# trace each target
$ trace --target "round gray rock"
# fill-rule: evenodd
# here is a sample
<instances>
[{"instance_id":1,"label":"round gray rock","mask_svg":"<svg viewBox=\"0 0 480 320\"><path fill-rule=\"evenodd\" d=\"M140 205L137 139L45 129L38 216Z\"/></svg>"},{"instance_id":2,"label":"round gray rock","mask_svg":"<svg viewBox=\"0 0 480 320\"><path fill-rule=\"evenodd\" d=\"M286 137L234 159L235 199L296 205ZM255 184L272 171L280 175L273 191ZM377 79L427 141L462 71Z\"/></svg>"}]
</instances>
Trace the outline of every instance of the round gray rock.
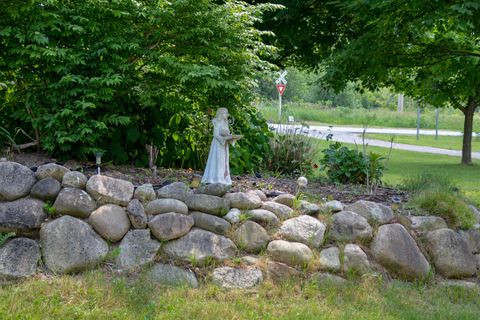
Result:
<instances>
[{"instance_id":1,"label":"round gray rock","mask_svg":"<svg viewBox=\"0 0 480 320\"><path fill-rule=\"evenodd\" d=\"M200 194L205 194L220 197L224 196L230 189L232 187L229 185L218 183L211 183L213 184L202 185L197 189L197 193Z\"/></svg>"},{"instance_id":2,"label":"round gray rock","mask_svg":"<svg viewBox=\"0 0 480 320\"><path fill-rule=\"evenodd\" d=\"M476 263L474 255L470 251L467 243L459 234L452 230L444 228L429 232L426 236L428 245L427 248L433 260L435 268L443 275L449 278L470 277L476 273Z\"/></svg>"},{"instance_id":3,"label":"round gray rock","mask_svg":"<svg viewBox=\"0 0 480 320\"><path fill-rule=\"evenodd\" d=\"M309 247L302 243L294 242L289 242L282 240L274 240L269 243L267 247L267 253L275 260L286 264L292 266L304 266L309 263L312 258L313 258L313 254Z\"/></svg>"},{"instance_id":4,"label":"round gray rock","mask_svg":"<svg viewBox=\"0 0 480 320\"><path fill-rule=\"evenodd\" d=\"M31 189L36 182L35 173L31 171L28 167L22 165L14 162L10 162L0 162L0 201L5 200L12 201L25 196L29 194Z\"/></svg>"},{"instance_id":5,"label":"round gray rock","mask_svg":"<svg viewBox=\"0 0 480 320\"><path fill-rule=\"evenodd\" d=\"M244 268L221 267L217 268L213 271L212 278L213 282L223 288L228 289L244 289L251 288L259 284L263 281L263 274L259 269L250 267Z\"/></svg>"},{"instance_id":6,"label":"round gray rock","mask_svg":"<svg viewBox=\"0 0 480 320\"><path fill-rule=\"evenodd\" d=\"M44 178L50 177L57 180L57 181L62 182L63 177L66 173L70 171L69 169L61 165L60 165L53 163L47 163L49 164L40 165L37 169L35 174L37 179L41 180L42 179L46 179Z\"/></svg>"},{"instance_id":7,"label":"round gray rock","mask_svg":"<svg viewBox=\"0 0 480 320\"><path fill-rule=\"evenodd\" d=\"M324 203L321 207L321 211L324 212L332 212L334 213L339 212L344 210L344 206L343 205L340 201L334 200Z\"/></svg>"},{"instance_id":8,"label":"round gray rock","mask_svg":"<svg viewBox=\"0 0 480 320\"><path fill-rule=\"evenodd\" d=\"M10 240L0 248L0 277L8 280L13 279L17 279L33 275L36 271L37 265L40 258L40 248L36 241L27 238L15 238Z\"/></svg>"},{"instance_id":9,"label":"round gray rock","mask_svg":"<svg viewBox=\"0 0 480 320\"><path fill-rule=\"evenodd\" d=\"M88 221L92 226L102 237L110 241L115 242L121 240L130 228L130 222L128 217L124 209L118 205L112 204L108 204L100 207L93 211L89 217Z\"/></svg>"},{"instance_id":10,"label":"round gray rock","mask_svg":"<svg viewBox=\"0 0 480 320\"><path fill-rule=\"evenodd\" d=\"M93 266L102 261L108 252L108 245L92 228L89 224L79 219L69 216L64 216L42 225L40 232L40 241L42 250L43 260L47 268L56 273L67 273L81 271Z\"/></svg>"},{"instance_id":11,"label":"round gray rock","mask_svg":"<svg viewBox=\"0 0 480 320\"><path fill-rule=\"evenodd\" d=\"M235 230L233 238L236 245L241 249L245 250L246 252L257 253L266 248L266 247L270 240L270 238L267 232L263 227L256 223L252 221L246 221L239 227Z\"/></svg>"},{"instance_id":12,"label":"round gray rock","mask_svg":"<svg viewBox=\"0 0 480 320\"><path fill-rule=\"evenodd\" d=\"M147 204L145 210L148 215L156 215L169 212L175 212L183 214L188 214L188 209L187 205L183 202L179 200L173 199L159 199L151 201Z\"/></svg>"},{"instance_id":13,"label":"round gray rock","mask_svg":"<svg viewBox=\"0 0 480 320\"><path fill-rule=\"evenodd\" d=\"M430 265L418 247L416 242L402 225L398 224L388 224L380 227L374 238L370 248L375 259L378 262L391 273L404 279L413 280L420 280L424 279L428 276L430 269Z\"/></svg>"},{"instance_id":14,"label":"round gray rock","mask_svg":"<svg viewBox=\"0 0 480 320\"><path fill-rule=\"evenodd\" d=\"M147 227L148 219L147 215L146 215L144 207L141 202L137 199L132 199L129 203L127 207L127 214L133 227L137 229L143 229Z\"/></svg>"},{"instance_id":15,"label":"round gray rock","mask_svg":"<svg viewBox=\"0 0 480 320\"><path fill-rule=\"evenodd\" d=\"M412 216L410 217L411 225L411 229L419 233L425 233L436 230L444 228L448 228L448 227L444 219L440 217L434 216Z\"/></svg>"},{"instance_id":16,"label":"round gray rock","mask_svg":"<svg viewBox=\"0 0 480 320\"><path fill-rule=\"evenodd\" d=\"M132 199L134 191L134 187L132 183L128 181L113 178L101 175L93 175L88 181L86 187L87 192L100 204L117 204L123 206L127 206L130 200Z\"/></svg>"},{"instance_id":17,"label":"round gray rock","mask_svg":"<svg viewBox=\"0 0 480 320\"><path fill-rule=\"evenodd\" d=\"M317 205L304 200L301 200L300 203L299 210L301 214L306 215L317 215L320 211L320 207Z\"/></svg>"},{"instance_id":18,"label":"round gray rock","mask_svg":"<svg viewBox=\"0 0 480 320\"><path fill-rule=\"evenodd\" d=\"M319 261L321 269L328 270L336 272L340 271L341 266L339 249L336 247L331 247L321 251L319 257Z\"/></svg>"},{"instance_id":19,"label":"round gray rock","mask_svg":"<svg viewBox=\"0 0 480 320\"><path fill-rule=\"evenodd\" d=\"M467 244L471 252L474 254L480 253L480 231L473 229L469 229L471 230L459 230L459 234L463 237Z\"/></svg>"},{"instance_id":20,"label":"round gray rock","mask_svg":"<svg viewBox=\"0 0 480 320\"><path fill-rule=\"evenodd\" d=\"M241 210L246 210L260 208L262 204L262 202L260 198L254 193L235 192L237 193L228 193L224 195L224 198L230 200L230 206L233 208L237 208Z\"/></svg>"},{"instance_id":21,"label":"round gray rock","mask_svg":"<svg viewBox=\"0 0 480 320\"><path fill-rule=\"evenodd\" d=\"M32 235L38 233L38 230L47 217L43 210L44 202L37 199L31 199L23 198L10 202L0 203L0 232L14 232L18 235Z\"/></svg>"},{"instance_id":22,"label":"round gray rock","mask_svg":"<svg viewBox=\"0 0 480 320\"><path fill-rule=\"evenodd\" d=\"M122 240L119 247L121 252L117 258L117 262L120 267L125 270L132 270L153 262L157 252L160 248L160 243L150 237L150 230L146 229L141 230L130 230Z\"/></svg>"},{"instance_id":23,"label":"round gray rock","mask_svg":"<svg viewBox=\"0 0 480 320\"><path fill-rule=\"evenodd\" d=\"M394 217L393 212L391 208L379 203L372 202L370 201L360 200L347 206L345 210L354 212L360 215L366 219L369 223L374 224L383 224L388 223L392 221Z\"/></svg>"},{"instance_id":24,"label":"round gray rock","mask_svg":"<svg viewBox=\"0 0 480 320\"><path fill-rule=\"evenodd\" d=\"M318 248L322 245L326 228L324 224L318 220L312 217L307 215L301 216L284 221L281 227L280 226L279 234L281 237L291 241L298 242Z\"/></svg>"},{"instance_id":25,"label":"round gray rock","mask_svg":"<svg viewBox=\"0 0 480 320\"><path fill-rule=\"evenodd\" d=\"M272 201L285 205L291 208L293 208L293 205L295 200L295 196L287 193L283 194L281 194L274 198Z\"/></svg>"},{"instance_id":26,"label":"round gray rock","mask_svg":"<svg viewBox=\"0 0 480 320\"><path fill-rule=\"evenodd\" d=\"M160 214L154 217L149 221L148 226L156 238L162 241L166 241L178 238L183 236L188 233L194 224L194 219L190 216L174 212L170 212L168 213Z\"/></svg>"},{"instance_id":27,"label":"round gray rock","mask_svg":"<svg viewBox=\"0 0 480 320\"><path fill-rule=\"evenodd\" d=\"M272 280L277 283L287 281L301 276L301 273L297 270L283 263L279 262L272 261L268 261L267 264L267 271L268 277Z\"/></svg>"},{"instance_id":28,"label":"round gray rock","mask_svg":"<svg viewBox=\"0 0 480 320\"><path fill-rule=\"evenodd\" d=\"M358 245L354 244L347 244L344 249L344 264L343 266L344 272L352 272L360 274L364 274L369 272L371 268L370 267L370 263L366 254Z\"/></svg>"},{"instance_id":29,"label":"round gray rock","mask_svg":"<svg viewBox=\"0 0 480 320\"><path fill-rule=\"evenodd\" d=\"M256 189L252 190L247 191L247 193L253 193L257 195L261 200L263 202L269 201L268 200L268 199L264 192L260 190Z\"/></svg>"},{"instance_id":30,"label":"round gray rock","mask_svg":"<svg viewBox=\"0 0 480 320\"><path fill-rule=\"evenodd\" d=\"M198 281L195 275L191 270L187 270L176 266L165 264L155 264L147 273L147 278L152 282L160 285L172 287L183 287L198 288Z\"/></svg>"},{"instance_id":31,"label":"round gray rock","mask_svg":"<svg viewBox=\"0 0 480 320\"><path fill-rule=\"evenodd\" d=\"M32 188L30 193L31 197L43 200L55 200L59 193L61 189L61 183L56 180L52 178L48 177L37 182Z\"/></svg>"},{"instance_id":32,"label":"round gray rock","mask_svg":"<svg viewBox=\"0 0 480 320\"><path fill-rule=\"evenodd\" d=\"M273 212L278 218L282 220L287 219L292 215L294 211L289 207L285 205L272 201L268 201L263 203L262 204L261 209L267 210Z\"/></svg>"},{"instance_id":33,"label":"round gray rock","mask_svg":"<svg viewBox=\"0 0 480 320\"><path fill-rule=\"evenodd\" d=\"M226 199L219 197L203 194L194 194L187 197L186 203L189 209L193 211L198 211L222 217L228 213L230 209L230 201Z\"/></svg>"},{"instance_id":34,"label":"round gray rock","mask_svg":"<svg viewBox=\"0 0 480 320\"><path fill-rule=\"evenodd\" d=\"M240 222L241 211L240 210L236 208L232 208L223 218L233 224Z\"/></svg>"},{"instance_id":35,"label":"round gray rock","mask_svg":"<svg viewBox=\"0 0 480 320\"><path fill-rule=\"evenodd\" d=\"M166 255L167 257L183 261L200 265L204 265L212 260L221 261L231 258L235 253L237 249L234 243L229 239L211 232L195 228L193 228L188 234L181 238L169 242L162 246L162 250Z\"/></svg>"},{"instance_id":36,"label":"round gray rock","mask_svg":"<svg viewBox=\"0 0 480 320\"><path fill-rule=\"evenodd\" d=\"M185 183L181 182L174 182L170 184L163 187L158 190L157 191L157 197L160 198L174 199L179 200L184 202L193 192Z\"/></svg>"},{"instance_id":37,"label":"round gray rock","mask_svg":"<svg viewBox=\"0 0 480 320\"><path fill-rule=\"evenodd\" d=\"M249 218L251 220L259 223L268 227L275 227L279 225L280 221L276 215L272 212L267 210L261 209L253 209L255 210L250 210L246 212L246 214Z\"/></svg>"},{"instance_id":38,"label":"round gray rock","mask_svg":"<svg viewBox=\"0 0 480 320\"><path fill-rule=\"evenodd\" d=\"M68 187L81 189L85 189L88 179L83 173L76 171L70 171L65 173L62 179L62 186L64 187Z\"/></svg>"},{"instance_id":39,"label":"round gray rock","mask_svg":"<svg viewBox=\"0 0 480 320\"><path fill-rule=\"evenodd\" d=\"M134 194L134 198L139 200L143 205L147 205L150 202L156 199L156 193L152 185L153 184L143 184L135 189Z\"/></svg>"},{"instance_id":40,"label":"round gray rock","mask_svg":"<svg viewBox=\"0 0 480 320\"><path fill-rule=\"evenodd\" d=\"M332 221L329 233L329 237L333 240L338 241L347 241L364 240L368 240L372 238L372 229L371 227L365 218L353 212L347 211L342 211L335 214L331 217L331 221Z\"/></svg>"},{"instance_id":41,"label":"round gray rock","mask_svg":"<svg viewBox=\"0 0 480 320\"><path fill-rule=\"evenodd\" d=\"M67 187L62 189L56 199L53 206L58 214L65 215L69 215L80 218L88 218L93 211L97 208L97 204L91 197L88 193L80 189Z\"/></svg>"},{"instance_id":42,"label":"round gray rock","mask_svg":"<svg viewBox=\"0 0 480 320\"><path fill-rule=\"evenodd\" d=\"M222 218L212 215L196 211L191 211L190 215L194 220L194 226L198 228L213 232L221 235L225 235L229 232L231 228L231 224L226 220Z\"/></svg>"}]
</instances>

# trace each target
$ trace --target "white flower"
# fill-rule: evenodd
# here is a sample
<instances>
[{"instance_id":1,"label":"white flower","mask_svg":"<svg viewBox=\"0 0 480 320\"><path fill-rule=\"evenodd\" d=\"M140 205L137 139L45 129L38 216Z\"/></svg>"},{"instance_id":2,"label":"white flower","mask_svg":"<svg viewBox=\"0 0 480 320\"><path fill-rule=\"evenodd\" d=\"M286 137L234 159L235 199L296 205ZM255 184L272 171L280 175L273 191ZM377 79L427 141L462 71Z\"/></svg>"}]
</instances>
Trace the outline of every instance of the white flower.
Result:
<instances>
[{"instance_id":1,"label":"white flower","mask_svg":"<svg viewBox=\"0 0 480 320\"><path fill-rule=\"evenodd\" d=\"M308 182L307 178L306 178L302 176L297 179L297 184L299 187L303 187L307 186Z\"/></svg>"}]
</instances>

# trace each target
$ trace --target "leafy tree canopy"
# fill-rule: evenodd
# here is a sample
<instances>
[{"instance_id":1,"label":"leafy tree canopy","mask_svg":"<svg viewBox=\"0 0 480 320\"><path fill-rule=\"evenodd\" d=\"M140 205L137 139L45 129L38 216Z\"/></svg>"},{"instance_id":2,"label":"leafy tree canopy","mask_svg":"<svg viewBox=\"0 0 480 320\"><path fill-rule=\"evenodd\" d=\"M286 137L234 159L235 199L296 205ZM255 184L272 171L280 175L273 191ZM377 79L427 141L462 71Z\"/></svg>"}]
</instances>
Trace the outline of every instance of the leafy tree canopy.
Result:
<instances>
[{"instance_id":1,"label":"leafy tree canopy","mask_svg":"<svg viewBox=\"0 0 480 320\"><path fill-rule=\"evenodd\" d=\"M273 52L273 48L262 43L262 33L253 25L260 21L263 12L274 9L272 5L251 6L240 2L228 1L220 5L210 0L151 1L143 0L93 0L77 1L43 0L21 0L4 2L0 11L0 105L4 125L8 130L19 125L37 139L43 149L59 156L87 157L95 150L102 149L107 151L106 156L118 162L134 161L138 164L147 164L146 144L153 144L159 148L159 165L174 165L202 167L207 154L211 134L210 120L216 108L227 107L235 118L234 130L245 135L241 148L232 150L234 168L238 171L249 170L262 161L262 154L268 151L266 124L250 105L256 74L274 67L264 59Z\"/></svg>"}]
</instances>

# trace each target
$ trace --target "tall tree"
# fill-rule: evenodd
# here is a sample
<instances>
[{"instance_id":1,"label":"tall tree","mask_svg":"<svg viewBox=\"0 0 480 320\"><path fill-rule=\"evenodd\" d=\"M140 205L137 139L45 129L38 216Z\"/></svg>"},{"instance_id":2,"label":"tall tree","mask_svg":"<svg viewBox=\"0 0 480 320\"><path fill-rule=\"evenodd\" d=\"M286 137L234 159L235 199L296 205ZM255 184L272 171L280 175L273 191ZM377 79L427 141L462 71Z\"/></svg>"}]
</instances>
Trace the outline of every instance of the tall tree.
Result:
<instances>
[{"instance_id":1,"label":"tall tree","mask_svg":"<svg viewBox=\"0 0 480 320\"><path fill-rule=\"evenodd\" d=\"M267 23L278 36L275 41L283 49L283 53L298 65L322 70L324 75L322 80L337 90L343 89L349 81L355 81L361 88L376 89L383 86L389 86L414 98L423 99L436 107L451 106L460 110L465 116L462 155L462 164L471 164L471 144L475 111L480 103L480 12L479 1L463 0L438 0L432 1L388 0L320 1L310 0L304 1L286 0L277 2L286 5L284 10L271 16Z\"/></svg>"}]
</instances>

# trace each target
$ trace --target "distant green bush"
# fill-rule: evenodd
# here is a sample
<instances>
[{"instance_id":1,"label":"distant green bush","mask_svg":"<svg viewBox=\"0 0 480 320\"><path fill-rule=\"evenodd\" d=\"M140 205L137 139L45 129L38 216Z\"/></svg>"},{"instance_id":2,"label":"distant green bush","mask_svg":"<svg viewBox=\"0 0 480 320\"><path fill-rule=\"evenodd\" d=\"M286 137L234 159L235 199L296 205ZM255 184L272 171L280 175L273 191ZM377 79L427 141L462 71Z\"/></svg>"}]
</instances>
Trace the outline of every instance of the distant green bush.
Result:
<instances>
[{"instance_id":1,"label":"distant green bush","mask_svg":"<svg viewBox=\"0 0 480 320\"><path fill-rule=\"evenodd\" d=\"M415 193L424 192L422 191L428 190L433 191L431 190L444 191L451 192L458 191L458 188L452 181L449 177L442 175L437 175L426 173L406 178L401 185L401 188L407 191Z\"/></svg>"},{"instance_id":2,"label":"distant green bush","mask_svg":"<svg viewBox=\"0 0 480 320\"><path fill-rule=\"evenodd\" d=\"M453 228L468 229L472 227L476 223L476 219L473 213L465 202L458 197L458 195L443 191L427 191L421 193L413 199L413 203L417 205L421 209L426 210L429 214L439 216L445 219L448 225Z\"/></svg>"}]
</instances>

